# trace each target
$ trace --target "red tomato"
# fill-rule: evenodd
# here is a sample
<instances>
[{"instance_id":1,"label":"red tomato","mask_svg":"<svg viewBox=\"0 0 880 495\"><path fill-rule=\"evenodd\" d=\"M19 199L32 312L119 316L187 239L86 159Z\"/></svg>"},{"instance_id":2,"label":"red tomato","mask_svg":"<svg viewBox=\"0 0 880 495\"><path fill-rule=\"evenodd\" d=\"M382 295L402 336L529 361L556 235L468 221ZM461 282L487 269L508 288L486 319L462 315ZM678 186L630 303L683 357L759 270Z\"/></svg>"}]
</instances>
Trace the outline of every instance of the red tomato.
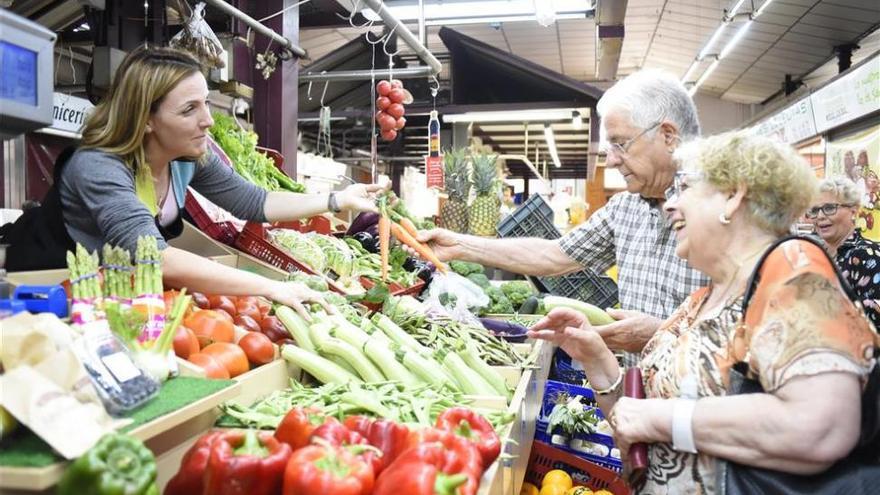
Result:
<instances>
[{"instance_id":1,"label":"red tomato","mask_svg":"<svg viewBox=\"0 0 880 495\"><path fill-rule=\"evenodd\" d=\"M394 129L399 131L400 130L405 126L406 122L406 118L405 117L401 117L397 119Z\"/></svg>"},{"instance_id":2,"label":"red tomato","mask_svg":"<svg viewBox=\"0 0 880 495\"><path fill-rule=\"evenodd\" d=\"M188 359L191 355L199 352L200 348L199 342L195 334L189 329L182 325L178 326L178 327L174 337L173 344L174 351L177 356L183 359Z\"/></svg>"},{"instance_id":3,"label":"red tomato","mask_svg":"<svg viewBox=\"0 0 880 495\"><path fill-rule=\"evenodd\" d=\"M395 88L390 91L387 96L391 101L393 103L402 103L406 96L403 90L399 88Z\"/></svg>"},{"instance_id":4,"label":"red tomato","mask_svg":"<svg viewBox=\"0 0 880 495\"><path fill-rule=\"evenodd\" d=\"M230 377L229 373L223 365L214 357L203 353L196 353L189 357L188 361L204 369L207 378L218 379L229 379Z\"/></svg>"},{"instance_id":5,"label":"red tomato","mask_svg":"<svg viewBox=\"0 0 880 495\"><path fill-rule=\"evenodd\" d=\"M261 320L266 317L272 309L272 303L266 299L262 297L256 298L258 308L260 309L261 315L260 321Z\"/></svg>"},{"instance_id":6,"label":"red tomato","mask_svg":"<svg viewBox=\"0 0 880 495\"><path fill-rule=\"evenodd\" d=\"M290 333L284 326L276 316L266 316L260 323L261 332L274 342L277 342L282 339L290 338Z\"/></svg>"},{"instance_id":7,"label":"red tomato","mask_svg":"<svg viewBox=\"0 0 880 495\"><path fill-rule=\"evenodd\" d=\"M236 314L235 303L230 297L226 296L220 296L212 295L207 297L209 301L211 309L221 309L233 316Z\"/></svg>"},{"instance_id":8,"label":"red tomato","mask_svg":"<svg viewBox=\"0 0 880 495\"><path fill-rule=\"evenodd\" d=\"M260 332L260 327L259 323L251 317L247 315L243 314L239 314L234 317L234 324L250 332Z\"/></svg>"},{"instance_id":9,"label":"red tomato","mask_svg":"<svg viewBox=\"0 0 880 495\"><path fill-rule=\"evenodd\" d=\"M380 96L387 96L388 94L393 88L392 84L388 80L383 80L378 82L376 87L377 91Z\"/></svg>"},{"instance_id":10,"label":"red tomato","mask_svg":"<svg viewBox=\"0 0 880 495\"><path fill-rule=\"evenodd\" d=\"M392 128L387 130L382 130L381 135L382 139L386 141L392 141L396 139L397 135L397 131Z\"/></svg>"},{"instance_id":11,"label":"red tomato","mask_svg":"<svg viewBox=\"0 0 880 495\"><path fill-rule=\"evenodd\" d=\"M393 130L393 129L396 124L396 119L390 115L384 114L381 118L379 122L380 129L383 131Z\"/></svg>"},{"instance_id":12,"label":"red tomato","mask_svg":"<svg viewBox=\"0 0 880 495\"><path fill-rule=\"evenodd\" d=\"M388 97L384 96L380 96L376 101L376 105L379 110L385 110L391 103L390 99Z\"/></svg>"},{"instance_id":13,"label":"red tomato","mask_svg":"<svg viewBox=\"0 0 880 495\"><path fill-rule=\"evenodd\" d=\"M224 342L215 342L202 349L202 354L206 354L214 358L223 365L223 366L229 373L230 377L235 377L249 371L249 365L247 357L242 348L235 344Z\"/></svg>"},{"instance_id":14,"label":"red tomato","mask_svg":"<svg viewBox=\"0 0 880 495\"><path fill-rule=\"evenodd\" d=\"M215 310L211 310L216 312L217 314L230 323L234 323L234 319L228 311L221 309L217 309Z\"/></svg>"},{"instance_id":15,"label":"red tomato","mask_svg":"<svg viewBox=\"0 0 880 495\"><path fill-rule=\"evenodd\" d=\"M210 309L210 302L207 297L207 296L202 293L196 292L192 293L193 302L198 308L203 309Z\"/></svg>"},{"instance_id":16,"label":"red tomato","mask_svg":"<svg viewBox=\"0 0 880 495\"><path fill-rule=\"evenodd\" d=\"M275 354L275 349L270 339L262 333L256 332L251 332L244 336L239 340L238 344L244 352L249 362L256 366L266 364L274 360Z\"/></svg>"},{"instance_id":17,"label":"red tomato","mask_svg":"<svg viewBox=\"0 0 880 495\"><path fill-rule=\"evenodd\" d=\"M234 329L231 321L228 321L216 311L212 310L199 310L185 319L184 324L187 328L191 329L198 339L202 348L215 342L232 342L234 337Z\"/></svg>"},{"instance_id":18,"label":"red tomato","mask_svg":"<svg viewBox=\"0 0 880 495\"><path fill-rule=\"evenodd\" d=\"M386 113L392 117L396 120L403 116L405 112L404 106L399 103L393 103L387 108Z\"/></svg>"},{"instance_id":19,"label":"red tomato","mask_svg":"<svg viewBox=\"0 0 880 495\"><path fill-rule=\"evenodd\" d=\"M240 298L236 303L235 309L237 314L233 316L245 315L250 317L256 321L262 320L262 314L257 304L255 297L249 297L245 298Z\"/></svg>"}]
</instances>

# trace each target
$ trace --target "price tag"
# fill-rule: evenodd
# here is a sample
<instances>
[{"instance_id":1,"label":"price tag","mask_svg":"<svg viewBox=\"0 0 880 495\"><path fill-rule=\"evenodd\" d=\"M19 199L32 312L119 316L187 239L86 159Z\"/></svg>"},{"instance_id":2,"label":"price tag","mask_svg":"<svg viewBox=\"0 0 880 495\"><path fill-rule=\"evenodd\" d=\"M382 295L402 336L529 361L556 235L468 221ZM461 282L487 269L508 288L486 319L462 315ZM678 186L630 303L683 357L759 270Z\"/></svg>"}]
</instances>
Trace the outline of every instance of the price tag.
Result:
<instances>
[{"instance_id":1,"label":"price tag","mask_svg":"<svg viewBox=\"0 0 880 495\"><path fill-rule=\"evenodd\" d=\"M106 367L120 384L138 376L142 373L124 352L118 352L100 358Z\"/></svg>"},{"instance_id":2,"label":"price tag","mask_svg":"<svg viewBox=\"0 0 880 495\"><path fill-rule=\"evenodd\" d=\"M426 187L429 188L434 187L442 189L444 186L444 181L442 157L438 156L425 156L426 172Z\"/></svg>"}]
</instances>

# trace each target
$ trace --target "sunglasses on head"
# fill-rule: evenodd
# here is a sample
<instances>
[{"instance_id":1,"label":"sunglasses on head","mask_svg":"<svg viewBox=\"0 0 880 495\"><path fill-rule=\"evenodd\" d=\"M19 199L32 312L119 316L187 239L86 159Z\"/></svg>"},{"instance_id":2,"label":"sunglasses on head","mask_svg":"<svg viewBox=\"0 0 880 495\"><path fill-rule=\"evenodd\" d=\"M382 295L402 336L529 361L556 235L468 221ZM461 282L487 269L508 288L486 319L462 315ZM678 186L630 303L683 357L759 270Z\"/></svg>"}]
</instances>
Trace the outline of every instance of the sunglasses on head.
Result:
<instances>
[{"instance_id":1,"label":"sunglasses on head","mask_svg":"<svg viewBox=\"0 0 880 495\"><path fill-rule=\"evenodd\" d=\"M825 203L808 209L805 215L808 218L816 218L820 211L826 216L830 216L835 214L839 207L850 207L854 206L853 204Z\"/></svg>"}]
</instances>

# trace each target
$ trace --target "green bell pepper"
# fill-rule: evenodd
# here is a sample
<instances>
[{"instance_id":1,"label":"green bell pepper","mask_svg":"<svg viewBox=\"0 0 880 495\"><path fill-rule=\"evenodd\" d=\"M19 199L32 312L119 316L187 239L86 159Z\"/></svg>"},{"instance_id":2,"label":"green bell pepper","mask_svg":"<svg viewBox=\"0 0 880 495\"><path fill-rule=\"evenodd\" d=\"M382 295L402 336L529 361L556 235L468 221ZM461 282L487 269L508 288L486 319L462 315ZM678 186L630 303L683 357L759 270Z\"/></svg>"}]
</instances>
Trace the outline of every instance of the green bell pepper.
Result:
<instances>
[{"instance_id":1,"label":"green bell pepper","mask_svg":"<svg viewBox=\"0 0 880 495\"><path fill-rule=\"evenodd\" d=\"M154 454L139 440L120 433L110 433L101 438L97 444L76 460L67 468L58 485L57 495L160 495L156 482L157 470Z\"/></svg>"}]
</instances>

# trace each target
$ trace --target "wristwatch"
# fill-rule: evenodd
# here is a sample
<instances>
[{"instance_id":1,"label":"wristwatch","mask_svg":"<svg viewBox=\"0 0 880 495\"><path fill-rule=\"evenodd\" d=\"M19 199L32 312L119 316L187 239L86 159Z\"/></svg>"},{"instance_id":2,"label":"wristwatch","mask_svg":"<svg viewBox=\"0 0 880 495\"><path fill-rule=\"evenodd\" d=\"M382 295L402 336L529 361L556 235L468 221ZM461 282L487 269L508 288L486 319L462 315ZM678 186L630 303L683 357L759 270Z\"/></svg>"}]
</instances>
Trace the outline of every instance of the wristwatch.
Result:
<instances>
[{"instance_id":1,"label":"wristwatch","mask_svg":"<svg viewBox=\"0 0 880 495\"><path fill-rule=\"evenodd\" d=\"M327 209L334 213L338 213L342 211L337 202L336 196L336 192L330 192L328 198Z\"/></svg>"}]
</instances>

